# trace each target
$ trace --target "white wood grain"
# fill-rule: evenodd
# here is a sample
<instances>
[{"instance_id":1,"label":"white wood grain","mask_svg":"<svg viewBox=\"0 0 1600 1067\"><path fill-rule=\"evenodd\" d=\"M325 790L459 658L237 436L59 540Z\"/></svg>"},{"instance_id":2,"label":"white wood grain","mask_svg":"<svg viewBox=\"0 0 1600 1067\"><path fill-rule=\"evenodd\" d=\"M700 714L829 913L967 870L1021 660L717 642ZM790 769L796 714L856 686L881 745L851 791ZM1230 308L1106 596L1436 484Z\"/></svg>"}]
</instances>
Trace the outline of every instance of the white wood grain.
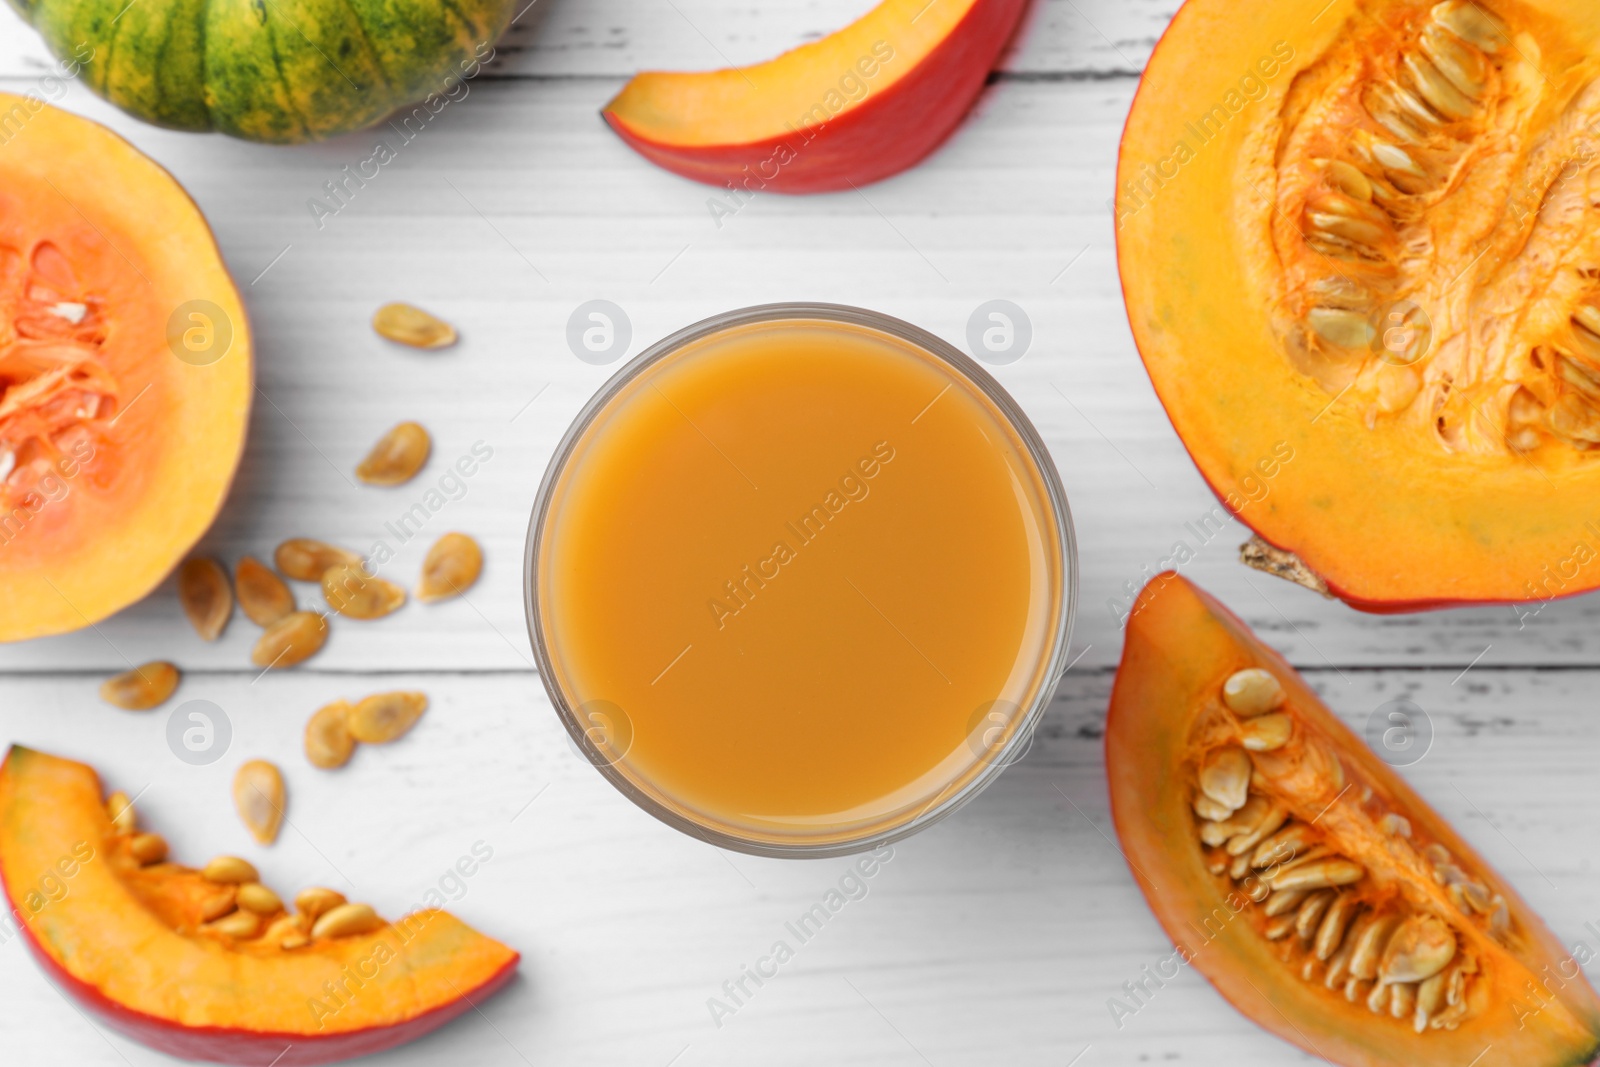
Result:
<instances>
[{"instance_id":1,"label":"white wood grain","mask_svg":"<svg viewBox=\"0 0 1600 1067\"><path fill-rule=\"evenodd\" d=\"M499 76L624 78L643 69L709 69L761 61L846 25L873 7L876 0L813 0L782 5L715 0L520 0L516 22L497 47ZM1038 0L1029 12L1023 30L1001 65L1007 71L1098 77L1136 74L1177 6L1179 0ZM52 61L37 37L9 8L0 8L0 75L43 75Z\"/></svg>"},{"instance_id":2,"label":"white wood grain","mask_svg":"<svg viewBox=\"0 0 1600 1067\"><path fill-rule=\"evenodd\" d=\"M1121 312L1108 211L1115 146L1139 70L1176 0L1043 0L970 122L924 166L856 195L756 199L718 228L705 204L712 191L651 169L608 134L595 113L634 69L756 61L850 20L871 0L752 5L725 0L539 0L504 43L500 62L319 229L306 204L381 133L285 150L153 129L72 86L63 105L109 124L175 172L206 211L250 304L261 384L244 470L205 548L231 561L302 533L369 548L452 460L483 440L495 454L385 572L410 585L427 540L449 528L482 538L490 567L467 601L405 611L379 623L336 622L329 648L304 669L260 678L245 668L254 627L236 618L224 642L204 646L181 620L170 585L91 632L0 648L0 736L99 764L112 785L147 791L139 806L189 859L227 848L253 856L281 889L313 881L349 887L393 915L415 901L477 839L496 849L455 910L525 951L524 979L484 1011L382 1063L1082 1065L1309 1062L1233 1013L1197 975L1185 974L1119 1030L1105 1004L1123 982L1170 951L1110 841L1098 734L1121 639L1112 604L1185 538L1198 553L1185 569L1303 667L1354 726L1388 697L1409 694L1434 716L1435 748L1405 774L1525 893L1567 943L1600 916L1599 828L1574 818L1591 796L1600 726L1589 705L1600 675L1596 663L1600 597L1548 606L1524 625L1507 607L1374 619L1245 570L1232 559L1242 527L1198 545L1188 527L1214 506L1149 389ZM705 1003L845 871L843 861L785 863L719 854L641 815L571 754L529 664L519 590L522 539L538 478L567 422L608 375L565 350L566 316L595 296L622 304L633 322L633 350L701 316L765 300L834 299L898 314L960 344L973 307L997 296L1024 306L1036 333L1027 358L994 371L1041 429L1069 488L1083 558L1077 666L1066 678L1034 752L971 808L904 845L858 900L720 1030ZM14 942L0 945L0 1025L7 1063L153 1064L165 1059L85 1025ZM405 685L428 689L436 705L413 736L333 776L310 770L296 750L304 717L324 700ZM270 852L251 847L227 806L226 778L248 756L277 758L290 774L292 831ZM351 485L348 473L371 440L398 418L420 418L435 433L437 458L417 484L393 491ZM174 658L189 673L174 705L142 716L111 711L93 696L104 673L155 657ZM161 731L172 706L194 698L217 702L237 730L229 755L209 768L188 768L169 754ZM438 356L389 349L365 325L376 304L400 297L430 306L462 327L462 345ZM24 92L49 68L35 35L0 5L0 88Z\"/></svg>"},{"instance_id":3,"label":"white wood grain","mask_svg":"<svg viewBox=\"0 0 1600 1067\"><path fill-rule=\"evenodd\" d=\"M1184 973L1118 1029L1106 1004L1124 982L1172 951L1112 842L1099 741L1110 674L1070 671L1030 753L975 803L926 833L895 846L894 857L812 942L801 945L783 929L845 873L846 860L776 861L719 853L640 814L572 752L532 675L441 674L356 678L296 674L256 685L238 676L194 680L185 695L221 705L235 728L231 750L209 768L182 765L164 747L164 710L139 716L97 707L83 678L51 675L7 682L0 735L100 764L108 787L143 793L137 807L187 860L231 850L251 859L280 891L327 883L396 914L415 903L476 840L495 850L452 909L525 953L522 980L505 995L431 1039L381 1059L387 1064L655 1065L804 1064L1060 1067L1088 1047L1079 1067L1178 1062L1263 1067L1310 1061L1239 1017L1196 974ZM1600 825L1572 817L1590 805L1600 726L1591 706L1600 671L1474 672L1452 687L1452 672L1314 672L1311 679L1356 730L1383 700L1407 694L1429 712L1437 735L1430 753L1403 773L1544 915L1564 944L1586 937L1583 922L1600 919ZM0 945L0 1020L9 1064L141 1065L168 1062L116 1036L103 1041L45 981L18 941ZM341 773L312 770L297 750L299 724L311 708L334 695L360 695L377 684L423 687L435 705L403 742L364 751ZM290 827L272 849L256 848L230 811L226 782L245 757L274 758L288 775ZM791 941L797 957L718 1029L705 1002L780 939Z\"/></svg>"}]
</instances>

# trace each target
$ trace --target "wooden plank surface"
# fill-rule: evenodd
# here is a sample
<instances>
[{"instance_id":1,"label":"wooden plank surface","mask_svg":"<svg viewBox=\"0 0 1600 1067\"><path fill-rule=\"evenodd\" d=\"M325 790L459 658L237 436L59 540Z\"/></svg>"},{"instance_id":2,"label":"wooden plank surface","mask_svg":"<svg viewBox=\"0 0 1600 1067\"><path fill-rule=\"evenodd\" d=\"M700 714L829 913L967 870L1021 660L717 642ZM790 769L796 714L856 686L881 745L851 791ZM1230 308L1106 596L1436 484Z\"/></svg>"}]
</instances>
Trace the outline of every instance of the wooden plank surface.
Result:
<instances>
[{"instance_id":1,"label":"wooden plank surface","mask_svg":"<svg viewBox=\"0 0 1600 1067\"><path fill-rule=\"evenodd\" d=\"M1111 673L1070 671L1028 755L974 803L925 833L894 846L894 855L816 937L802 945L783 928L846 874L847 860L783 861L728 855L660 826L617 794L571 750L534 677L525 673L332 676L303 671L256 685L236 674L192 679L183 696L220 706L232 725L231 749L211 767L191 767L172 757L162 734L167 712L113 716L84 698L89 679L47 674L5 683L0 735L50 750L93 754L110 786L140 794L140 812L187 859L230 850L251 859L280 891L327 883L395 914L409 907L479 840L495 853L450 906L467 920L525 952L522 980L476 1015L381 1062L686 1067L746 1063L1054 1067L1105 1067L1170 1062L1265 1067L1310 1061L1236 1015L1198 975L1186 971L1119 1026L1106 1002L1171 950L1112 842L1099 740ZM1600 672L1475 670L1455 685L1452 671L1312 672L1312 681L1355 730L1382 702L1405 694L1431 715L1434 745L1405 775L1532 902L1566 945L1587 937L1583 924L1600 918L1600 825L1584 819L1600 754L1600 720L1592 709ZM18 941L0 944L0 1023L10 1064L140 1065L167 1062L136 1045L92 1031L40 975ZM330 774L308 768L295 746L305 712L334 694L357 696L381 684L425 688L436 703L409 737ZM228 807L230 769L246 754L278 760L289 778L289 827L272 850L254 847ZM786 937L796 958L717 1027L706 1001Z\"/></svg>"},{"instance_id":2,"label":"wooden plank surface","mask_svg":"<svg viewBox=\"0 0 1600 1067\"><path fill-rule=\"evenodd\" d=\"M1306 1060L1232 1013L1197 975L1186 973L1119 1029L1105 1004L1141 967L1171 952L1110 842L1099 734L1127 596L1183 541L1194 555L1182 571L1218 595L1311 676L1356 727L1390 696L1410 695L1434 716L1435 748L1405 774L1524 892L1568 944L1600 913L1596 828L1580 820L1600 746L1593 708L1600 597L1550 605L1529 619L1506 607L1374 619L1244 569L1233 560L1242 527L1201 539L1192 531L1216 506L1166 422L1135 354L1119 299L1108 208L1116 143L1141 67L1176 0L1043 0L968 124L921 168L860 192L798 199L762 195L718 226L703 188L651 169L610 136L595 114L634 69L748 62L814 38L865 10L871 0L746 5L725 0L539 0L502 45L497 65L320 226L307 203L372 149L373 133L297 148L271 148L148 128L70 85L60 103L109 124L174 172L205 210L248 300L260 361L249 453L225 513L202 547L230 561L297 534L398 551L385 573L410 585L427 542L448 528L470 531L487 545L489 570L467 601L406 610L377 624L342 623L313 668L260 679L245 667L254 628L238 618L221 644L205 646L182 623L170 585L95 630L0 649L0 742L21 741L95 762L127 789L186 858L241 849L282 889L313 881L349 887L393 915L409 906L479 839L496 853L452 908L527 953L523 980L477 1015L383 1063L661 1064L1279 1064ZM633 324L633 350L704 315L767 300L828 299L889 311L961 344L973 309L996 296L1021 304L1035 328L1029 355L994 372L1038 425L1068 485L1082 558L1076 668L1067 675L1035 750L972 807L897 849L868 892L720 1029L705 1004L845 872L844 861L784 863L719 854L639 814L570 752L532 672L521 608L520 558L530 504L549 454L572 417L612 371L576 360L563 339L572 309L595 297L621 304ZM86 1026L12 941L0 944L0 1025L7 1063L149 1064L167 1060ZM329 698L406 685L428 689L436 706L413 737L334 776L311 771L296 750L304 715ZM110 711L93 698L104 673L161 656L190 672L178 698L214 701L235 727L230 756L205 769L182 765L165 747L166 708L142 717ZM226 803L226 776L247 755L279 759L291 775L293 831L270 853L249 846ZM352 484L350 471L368 443L398 418L420 418L436 435L436 459L413 487L380 491ZM397 352L369 333L370 311L391 298L425 303L462 327L463 344L442 356ZM0 5L0 90L37 90L50 62L32 33ZM406 542L388 528L479 441L493 456Z\"/></svg>"}]
</instances>

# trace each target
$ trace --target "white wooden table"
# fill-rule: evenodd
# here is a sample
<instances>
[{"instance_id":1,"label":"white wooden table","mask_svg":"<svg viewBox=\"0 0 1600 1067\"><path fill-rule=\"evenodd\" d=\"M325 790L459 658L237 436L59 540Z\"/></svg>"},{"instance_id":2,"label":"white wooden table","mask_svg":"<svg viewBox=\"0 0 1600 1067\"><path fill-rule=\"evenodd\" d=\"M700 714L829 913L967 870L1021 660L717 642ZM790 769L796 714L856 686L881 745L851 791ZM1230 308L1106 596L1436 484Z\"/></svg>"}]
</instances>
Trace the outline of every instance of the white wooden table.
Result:
<instances>
[{"instance_id":1,"label":"white wooden table","mask_svg":"<svg viewBox=\"0 0 1600 1067\"><path fill-rule=\"evenodd\" d=\"M181 619L171 584L93 631L0 649L0 737L93 762L191 860L230 850L251 857L277 887L330 884L399 915L480 839L495 853L450 907L525 953L521 980L483 1009L384 1062L692 1067L711 1064L1278 1064L1308 1059L1237 1016L1197 975L1186 972L1119 1028L1106 1001L1170 949L1112 843L1101 760L1101 725L1121 638L1115 608L1184 539L1196 555L1183 571L1219 596L1301 667L1357 729L1384 700L1408 694L1432 716L1433 750L1404 773L1518 886L1568 944L1600 913L1600 825L1587 819L1600 755L1600 597L1551 605L1529 620L1501 607L1382 619L1360 615L1235 563L1242 527L1200 545L1186 527L1214 504L1168 425L1134 352L1118 294L1109 210L1115 145L1142 65L1177 0L1043 0L968 124L922 167L856 194L758 198L718 228L705 202L712 191L648 167L605 129L596 112L634 69L752 62L850 21L871 1L539 0L501 46L499 61L321 229L305 204L342 167L371 153L370 134L297 149L259 146L145 127L73 85L62 105L109 124L173 171L207 212L254 315L260 385L243 472L204 549L231 561L293 535L398 547L396 574L413 574L428 541L452 527L480 537L490 562L470 600L404 611L383 623L337 625L328 649L305 668L261 678L245 667L252 627L237 619L223 642L204 646ZM531 666L519 598L520 556L531 499L550 452L573 415L613 369L582 363L565 346L565 321L579 303L603 297L626 309L639 347L710 313L764 301L814 299L861 304L909 319L961 344L971 310L997 296L1026 309L1035 335L1024 359L995 370L1048 440L1072 501L1083 562L1076 666L1066 677L1032 754L959 815L903 845L859 899L720 1028L706 1005L845 872L845 861L781 862L720 853L637 812L570 750ZM164 1058L84 1022L14 940L0 946L0 1058L7 1064L159 1064ZM332 775L309 769L298 749L303 719L323 701L401 686L428 690L435 706L408 739ZM153 658L174 658L187 672L178 700L212 700L233 724L229 755L206 768L179 763L164 742L165 715L115 712L94 695L105 674ZM270 851L251 844L226 799L231 769L249 755L275 759L289 775L291 827ZM384 491L351 485L346 474L379 431L413 417L434 431L438 460L414 487ZM463 343L443 356L398 353L369 332L370 311L392 298L418 301L461 326ZM453 459L481 440L494 455L415 541L401 546L385 529ZM31 32L0 6L0 89L31 89L49 62Z\"/></svg>"}]
</instances>

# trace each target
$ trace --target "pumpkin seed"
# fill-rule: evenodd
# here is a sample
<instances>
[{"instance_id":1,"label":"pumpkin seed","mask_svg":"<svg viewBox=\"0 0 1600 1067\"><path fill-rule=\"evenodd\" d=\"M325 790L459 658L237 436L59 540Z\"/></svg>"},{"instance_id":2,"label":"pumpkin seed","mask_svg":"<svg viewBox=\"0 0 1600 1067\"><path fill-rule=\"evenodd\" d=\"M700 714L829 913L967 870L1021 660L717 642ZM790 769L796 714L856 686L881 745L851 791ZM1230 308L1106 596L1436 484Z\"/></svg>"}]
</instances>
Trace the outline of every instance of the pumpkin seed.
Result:
<instances>
[{"instance_id":1,"label":"pumpkin seed","mask_svg":"<svg viewBox=\"0 0 1600 1067\"><path fill-rule=\"evenodd\" d=\"M273 921L262 935L264 941L278 944L280 948L290 950L302 947L310 943L307 926L303 916L293 915L283 915Z\"/></svg>"},{"instance_id":2,"label":"pumpkin seed","mask_svg":"<svg viewBox=\"0 0 1600 1067\"><path fill-rule=\"evenodd\" d=\"M1310 941L1315 935L1323 916L1336 897L1336 890L1321 890L1314 892L1303 901L1296 914L1296 932L1301 940Z\"/></svg>"},{"instance_id":3,"label":"pumpkin seed","mask_svg":"<svg viewBox=\"0 0 1600 1067\"><path fill-rule=\"evenodd\" d=\"M336 891L322 887L308 887L295 896L296 910L310 922L334 908L347 903L346 896Z\"/></svg>"},{"instance_id":4,"label":"pumpkin seed","mask_svg":"<svg viewBox=\"0 0 1600 1067\"><path fill-rule=\"evenodd\" d=\"M372 322L374 330L386 339L417 348L434 349L450 346L458 339L457 331L451 325L421 309L402 301L383 305L374 315Z\"/></svg>"},{"instance_id":5,"label":"pumpkin seed","mask_svg":"<svg viewBox=\"0 0 1600 1067\"><path fill-rule=\"evenodd\" d=\"M354 552L317 540L306 538L293 538L280 543L275 550L274 560L278 570L291 579L320 582L323 575L329 568L339 564L361 562L360 557Z\"/></svg>"},{"instance_id":6,"label":"pumpkin seed","mask_svg":"<svg viewBox=\"0 0 1600 1067\"><path fill-rule=\"evenodd\" d=\"M476 582L482 571L483 557L481 548L473 538L458 532L444 534L430 549L424 560L421 578L415 594L420 601L431 602L459 595Z\"/></svg>"},{"instance_id":7,"label":"pumpkin seed","mask_svg":"<svg viewBox=\"0 0 1600 1067\"><path fill-rule=\"evenodd\" d=\"M1264 840L1257 846L1251 858L1252 867L1262 868L1294 858L1307 848L1313 836L1312 829L1304 824L1295 823Z\"/></svg>"},{"instance_id":8,"label":"pumpkin seed","mask_svg":"<svg viewBox=\"0 0 1600 1067\"><path fill-rule=\"evenodd\" d=\"M235 579L239 604L245 615L258 625L268 627L295 611L294 597L282 579L258 560L247 556L240 560L236 569Z\"/></svg>"},{"instance_id":9,"label":"pumpkin seed","mask_svg":"<svg viewBox=\"0 0 1600 1067\"><path fill-rule=\"evenodd\" d=\"M1210 821L1223 821L1229 818L1234 812L1230 809L1202 793L1196 793L1193 806L1196 814L1203 819Z\"/></svg>"},{"instance_id":10,"label":"pumpkin seed","mask_svg":"<svg viewBox=\"0 0 1600 1067\"><path fill-rule=\"evenodd\" d=\"M294 895L294 908L309 921L315 921L319 915L324 915L347 901L337 889L326 889L321 886L308 886Z\"/></svg>"},{"instance_id":11,"label":"pumpkin seed","mask_svg":"<svg viewBox=\"0 0 1600 1067\"><path fill-rule=\"evenodd\" d=\"M1379 972L1387 982L1414 982L1430 978L1439 973L1454 959L1457 952L1457 942L1455 932L1440 919L1431 915L1415 915L1402 922L1388 940L1383 952Z\"/></svg>"},{"instance_id":12,"label":"pumpkin seed","mask_svg":"<svg viewBox=\"0 0 1600 1067\"><path fill-rule=\"evenodd\" d=\"M185 615L198 634L206 641L214 641L220 636L232 614L234 599L226 572L216 560L205 557L192 557L185 561L178 573L177 584L178 599Z\"/></svg>"},{"instance_id":13,"label":"pumpkin seed","mask_svg":"<svg viewBox=\"0 0 1600 1067\"><path fill-rule=\"evenodd\" d=\"M116 791L111 794L106 803L107 812L114 834L132 834L136 828L136 812L130 800L124 792Z\"/></svg>"},{"instance_id":14,"label":"pumpkin seed","mask_svg":"<svg viewBox=\"0 0 1600 1067\"><path fill-rule=\"evenodd\" d=\"M1248 875L1250 871L1249 858L1248 854L1241 854L1234 857L1229 867L1228 873L1233 880L1240 881Z\"/></svg>"},{"instance_id":15,"label":"pumpkin seed","mask_svg":"<svg viewBox=\"0 0 1600 1067\"><path fill-rule=\"evenodd\" d=\"M247 940L255 938L261 931L262 920L260 916L248 910L238 910L207 924L202 928L210 932L223 935L234 940Z\"/></svg>"},{"instance_id":16,"label":"pumpkin seed","mask_svg":"<svg viewBox=\"0 0 1600 1067\"><path fill-rule=\"evenodd\" d=\"M1320 338L1336 347L1351 349L1363 349L1368 347L1375 334L1367 315L1356 310L1324 307L1314 307L1307 313L1306 323Z\"/></svg>"},{"instance_id":17,"label":"pumpkin seed","mask_svg":"<svg viewBox=\"0 0 1600 1067\"><path fill-rule=\"evenodd\" d=\"M333 610L347 617L363 620L377 619L392 613L405 603L406 591L398 585L369 574L360 563L343 563L330 568L322 577L322 587L325 599Z\"/></svg>"},{"instance_id":18,"label":"pumpkin seed","mask_svg":"<svg viewBox=\"0 0 1600 1067\"><path fill-rule=\"evenodd\" d=\"M237 890L237 904L242 908L260 915L270 915L282 911L282 903L278 895L269 888L257 882L250 882L239 886Z\"/></svg>"},{"instance_id":19,"label":"pumpkin seed","mask_svg":"<svg viewBox=\"0 0 1600 1067\"><path fill-rule=\"evenodd\" d=\"M304 661L322 648L327 638L328 626L324 616L311 612L297 611L285 616L267 628L252 649L252 661L255 666L263 668L289 668Z\"/></svg>"},{"instance_id":20,"label":"pumpkin seed","mask_svg":"<svg viewBox=\"0 0 1600 1067\"><path fill-rule=\"evenodd\" d=\"M1373 200L1373 185L1366 175L1350 163L1339 160L1329 160L1324 165L1324 171L1331 185L1344 194L1358 201L1369 203Z\"/></svg>"},{"instance_id":21,"label":"pumpkin seed","mask_svg":"<svg viewBox=\"0 0 1600 1067\"><path fill-rule=\"evenodd\" d=\"M1264 908L1264 913L1270 917L1275 917L1297 908L1311 891L1303 890L1290 890L1286 891L1274 891L1269 897Z\"/></svg>"},{"instance_id":22,"label":"pumpkin seed","mask_svg":"<svg viewBox=\"0 0 1600 1067\"><path fill-rule=\"evenodd\" d=\"M305 753L311 765L325 769L333 769L344 766L350 759L357 742L348 730L348 718L352 708L348 701L337 700L317 710L307 722L304 738Z\"/></svg>"},{"instance_id":23,"label":"pumpkin seed","mask_svg":"<svg viewBox=\"0 0 1600 1067\"><path fill-rule=\"evenodd\" d=\"M312 929L312 937L317 938L336 938L359 935L378 929L384 924L369 905L346 903L333 908L317 919Z\"/></svg>"},{"instance_id":24,"label":"pumpkin seed","mask_svg":"<svg viewBox=\"0 0 1600 1067\"><path fill-rule=\"evenodd\" d=\"M282 774L276 766L264 760L251 760L240 766L235 776L232 789L234 802L241 819L256 841L264 846L275 842L283 819L286 795Z\"/></svg>"},{"instance_id":25,"label":"pumpkin seed","mask_svg":"<svg viewBox=\"0 0 1600 1067\"><path fill-rule=\"evenodd\" d=\"M1470 117L1477 112L1476 102L1457 88L1424 54L1412 52L1404 57L1403 64L1415 90L1435 111L1449 119L1462 120Z\"/></svg>"},{"instance_id":26,"label":"pumpkin seed","mask_svg":"<svg viewBox=\"0 0 1600 1067\"><path fill-rule=\"evenodd\" d=\"M1230 838L1254 829L1269 812L1271 805L1263 796L1253 796L1231 816L1221 821L1202 824L1200 834L1203 843L1212 847L1220 846ZM1215 804L1219 802L1199 793L1196 803L1203 797Z\"/></svg>"},{"instance_id":27,"label":"pumpkin seed","mask_svg":"<svg viewBox=\"0 0 1600 1067\"><path fill-rule=\"evenodd\" d=\"M1388 229L1370 220L1322 212L1311 212L1306 216L1312 225L1323 233L1361 245L1375 252L1383 247L1392 234Z\"/></svg>"},{"instance_id":28,"label":"pumpkin seed","mask_svg":"<svg viewBox=\"0 0 1600 1067\"><path fill-rule=\"evenodd\" d=\"M1413 1025L1414 1031L1419 1034L1425 1031L1431 1018L1443 1007L1446 991L1447 975L1442 972L1421 982L1417 987Z\"/></svg>"},{"instance_id":29,"label":"pumpkin seed","mask_svg":"<svg viewBox=\"0 0 1600 1067\"><path fill-rule=\"evenodd\" d=\"M1352 884L1364 877L1365 869L1360 865L1349 860L1336 858L1316 861L1292 868L1279 870L1270 880L1274 889L1310 888L1322 888Z\"/></svg>"},{"instance_id":30,"label":"pumpkin seed","mask_svg":"<svg viewBox=\"0 0 1600 1067\"><path fill-rule=\"evenodd\" d=\"M147 866L165 861L169 851L168 843L161 835L153 833L138 833L133 836L129 843L130 854L142 866Z\"/></svg>"},{"instance_id":31,"label":"pumpkin seed","mask_svg":"<svg viewBox=\"0 0 1600 1067\"><path fill-rule=\"evenodd\" d=\"M219 886L218 890L203 900L200 907L200 915L202 922L209 922L234 912L237 908L236 886Z\"/></svg>"},{"instance_id":32,"label":"pumpkin seed","mask_svg":"<svg viewBox=\"0 0 1600 1067\"><path fill-rule=\"evenodd\" d=\"M1224 704L1237 715L1251 717L1264 714L1281 706L1285 700L1284 690L1275 676L1262 668L1248 668L1232 673L1223 684L1222 694Z\"/></svg>"},{"instance_id":33,"label":"pumpkin seed","mask_svg":"<svg viewBox=\"0 0 1600 1067\"><path fill-rule=\"evenodd\" d=\"M1475 99L1482 97L1487 88L1489 65L1482 52L1469 46L1460 38L1443 30L1437 23L1432 23L1423 32L1420 43L1423 52L1436 68L1459 90L1467 97Z\"/></svg>"},{"instance_id":34,"label":"pumpkin seed","mask_svg":"<svg viewBox=\"0 0 1600 1067\"><path fill-rule=\"evenodd\" d=\"M1268 813L1254 829L1229 841L1224 847L1230 855L1241 856L1249 863L1252 851L1260 841L1275 833L1289 819L1288 810L1279 805L1271 804Z\"/></svg>"},{"instance_id":35,"label":"pumpkin seed","mask_svg":"<svg viewBox=\"0 0 1600 1067\"><path fill-rule=\"evenodd\" d=\"M102 684L99 691L101 698L111 705L127 710L147 710L157 707L171 697L179 684L180 676L178 669L170 662L154 661L115 676Z\"/></svg>"},{"instance_id":36,"label":"pumpkin seed","mask_svg":"<svg viewBox=\"0 0 1600 1067\"><path fill-rule=\"evenodd\" d=\"M1294 928L1294 916L1280 916L1266 926L1264 936L1269 940L1279 940L1287 936Z\"/></svg>"},{"instance_id":37,"label":"pumpkin seed","mask_svg":"<svg viewBox=\"0 0 1600 1067\"><path fill-rule=\"evenodd\" d=\"M259 881L259 875L255 867L247 861L235 856L222 855L213 858L201 870L202 876L209 881L220 884L240 885Z\"/></svg>"},{"instance_id":38,"label":"pumpkin seed","mask_svg":"<svg viewBox=\"0 0 1600 1067\"><path fill-rule=\"evenodd\" d=\"M1497 17L1480 7L1476 0L1447 0L1434 6L1431 13L1433 20L1465 42L1483 52L1491 54L1497 53L1508 38L1505 27Z\"/></svg>"},{"instance_id":39,"label":"pumpkin seed","mask_svg":"<svg viewBox=\"0 0 1600 1067\"><path fill-rule=\"evenodd\" d=\"M426 430L417 422L407 421L396 425L379 440L356 469L357 476L365 483L380 486L395 486L407 482L421 470L431 452L431 440Z\"/></svg>"},{"instance_id":40,"label":"pumpkin seed","mask_svg":"<svg viewBox=\"0 0 1600 1067\"><path fill-rule=\"evenodd\" d=\"M1199 772L1199 784L1202 791L1219 802L1236 810L1244 805L1247 797L1252 765L1246 753L1240 748L1228 746L1213 750L1208 754Z\"/></svg>"},{"instance_id":41,"label":"pumpkin seed","mask_svg":"<svg viewBox=\"0 0 1600 1067\"><path fill-rule=\"evenodd\" d=\"M1347 945L1341 948L1328 959L1323 981L1326 988L1330 990L1339 988L1348 976L1348 964L1351 951L1351 947Z\"/></svg>"},{"instance_id":42,"label":"pumpkin seed","mask_svg":"<svg viewBox=\"0 0 1600 1067\"><path fill-rule=\"evenodd\" d=\"M410 730L428 707L427 696L420 692L397 691L372 695L358 702L348 716L348 730L356 740L366 743L379 744L395 740Z\"/></svg>"},{"instance_id":43,"label":"pumpkin seed","mask_svg":"<svg viewBox=\"0 0 1600 1067\"><path fill-rule=\"evenodd\" d=\"M1293 720L1289 715L1282 713L1270 713L1248 721L1239 729L1239 739L1244 748L1250 751L1272 751L1282 747L1289 741L1293 730Z\"/></svg>"},{"instance_id":44,"label":"pumpkin seed","mask_svg":"<svg viewBox=\"0 0 1600 1067\"><path fill-rule=\"evenodd\" d=\"M1386 943L1400 923L1400 916L1370 914L1364 918L1352 935L1352 953L1349 972L1356 977L1369 980L1377 977L1381 956Z\"/></svg>"}]
</instances>

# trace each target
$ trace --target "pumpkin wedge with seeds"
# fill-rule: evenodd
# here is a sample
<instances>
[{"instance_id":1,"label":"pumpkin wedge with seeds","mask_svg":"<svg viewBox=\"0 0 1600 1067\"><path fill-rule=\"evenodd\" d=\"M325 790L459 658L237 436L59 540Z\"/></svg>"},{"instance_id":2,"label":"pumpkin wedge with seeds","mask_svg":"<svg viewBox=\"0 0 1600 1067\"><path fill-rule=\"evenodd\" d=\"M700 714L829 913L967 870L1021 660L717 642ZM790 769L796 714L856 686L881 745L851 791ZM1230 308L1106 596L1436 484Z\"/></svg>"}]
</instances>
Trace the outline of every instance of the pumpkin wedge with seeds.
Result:
<instances>
[{"instance_id":1,"label":"pumpkin wedge with seeds","mask_svg":"<svg viewBox=\"0 0 1600 1067\"><path fill-rule=\"evenodd\" d=\"M1142 592L1131 615L1106 724L1106 757L1114 822L1136 881L1179 951L1245 1016L1318 1057L1346 1067L1559 1067L1590 1063L1600 1052L1600 1001L1562 946L1509 885L1442 818L1325 707L1288 664L1216 601L1174 573L1159 574Z\"/></svg>"},{"instance_id":2,"label":"pumpkin wedge with seeds","mask_svg":"<svg viewBox=\"0 0 1600 1067\"><path fill-rule=\"evenodd\" d=\"M419 910L391 924L333 889L307 888L289 899L264 885L254 865L236 856L218 856L197 870L168 860L161 836L138 829L136 814L122 793L103 800L101 782L89 766L15 746L0 765L0 882L24 939L49 976L105 1024L160 1051L186 1059L284 1067L328 1063L377 1052L410 1041L479 1006L514 976L518 954L439 910ZM66 885L67 893L41 893L44 885Z\"/></svg>"}]
</instances>

